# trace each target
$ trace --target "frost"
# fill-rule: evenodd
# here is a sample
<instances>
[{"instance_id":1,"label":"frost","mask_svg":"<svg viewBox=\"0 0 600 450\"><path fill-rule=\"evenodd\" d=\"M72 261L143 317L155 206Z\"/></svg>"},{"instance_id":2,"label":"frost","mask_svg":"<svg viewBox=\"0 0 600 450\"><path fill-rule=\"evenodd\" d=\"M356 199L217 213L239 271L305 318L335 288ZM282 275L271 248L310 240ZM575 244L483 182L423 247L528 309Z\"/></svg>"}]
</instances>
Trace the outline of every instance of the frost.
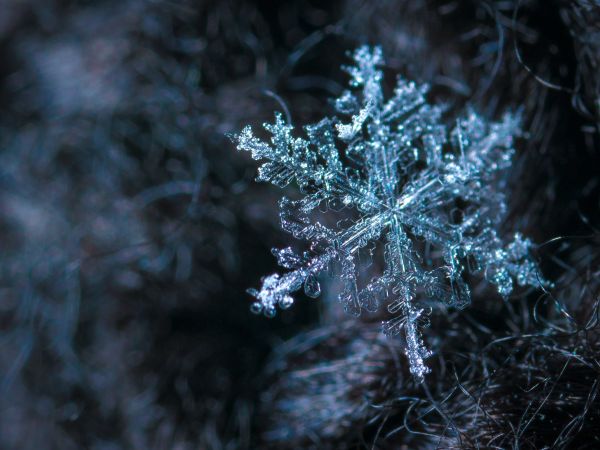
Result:
<instances>
[{"instance_id":1,"label":"frost","mask_svg":"<svg viewBox=\"0 0 600 450\"><path fill-rule=\"evenodd\" d=\"M303 195L300 200L281 199L280 220L284 230L310 243L310 251L298 255L290 248L272 250L280 265L291 270L283 275L273 274L264 278L260 290L249 290L257 300L251 309L273 317L277 307L288 308L293 302L292 293L302 288L309 297L316 297L322 291L316 276L330 267L338 267L343 285L339 298L348 313L354 315L386 308L393 318L383 323L384 333L391 336L404 332L411 373L420 381L429 370L423 361L432 354L424 345L420 331L433 307L440 305L462 308L470 304L470 290L464 279L465 272L482 273L504 298L512 292L514 279L521 286L545 284L530 254L531 242L517 233L511 243L504 242L498 232L506 207L502 172L510 167L513 154L513 137L519 133L519 117L508 113L498 122L489 123L471 110L453 122L449 130L442 120L444 108L426 103L427 87L399 78L391 99L385 101L381 85L383 56L379 48L360 47L354 54L354 66L345 69L351 75L350 86L334 104L340 117L327 118L304 128L306 138L292 136L293 127L276 113L274 123L263 125L271 135L270 143L259 140L248 126L234 138L239 150L249 151L254 159L263 161L257 179L283 187L295 181ZM385 265L383 272L366 283L359 282L359 253L367 253L378 242L382 243ZM319 210L335 215L341 208L354 212L354 221L341 221L333 227L318 220Z\"/></svg>"}]
</instances>

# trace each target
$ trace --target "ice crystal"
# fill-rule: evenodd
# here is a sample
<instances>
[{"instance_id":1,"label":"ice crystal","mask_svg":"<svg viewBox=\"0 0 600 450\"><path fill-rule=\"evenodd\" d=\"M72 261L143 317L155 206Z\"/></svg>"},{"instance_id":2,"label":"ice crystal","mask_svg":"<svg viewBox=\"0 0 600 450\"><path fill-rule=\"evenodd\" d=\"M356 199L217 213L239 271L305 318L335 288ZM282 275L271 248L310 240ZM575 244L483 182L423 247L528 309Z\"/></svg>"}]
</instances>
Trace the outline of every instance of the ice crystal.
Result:
<instances>
[{"instance_id":1,"label":"ice crystal","mask_svg":"<svg viewBox=\"0 0 600 450\"><path fill-rule=\"evenodd\" d=\"M339 298L347 312L354 315L384 307L394 316L383 323L384 334L395 335L403 331L411 373L420 381L429 370L423 361L430 355L419 332L433 306L443 304L461 309L470 303L470 291L463 278L466 273L482 273L505 298L513 289L513 279L521 286L544 283L530 254L531 242L517 233L511 243L504 242L498 231L506 206L502 173L511 166L514 136L519 133L519 115L507 114L498 122L489 123L470 109L449 128L443 123L444 107L427 104L428 87L399 78L392 96L385 102L382 88L382 49L364 46L354 51L354 66L345 68L350 75L350 87L334 103L339 115L304 127L306 138L293 136L293 127L276 113L274 123L263 126L272 136L269 143L257 138L248 126L234 138L239 150L249 151L254 159L263 161L256 180L270 182L282 188L295 180L303 196L298 200L282 199L279 206L282 228L296 238L310 242L310 251L299 254L290 248L272 250L279 264L290 271L265 277L259 290L248 290L257 300L252 307L253 311L273 317L277 305L284 309L293 305L292 293L302 288L309 297L316 297L322 292L316 276L333 265L341 268L342 291ZM359 280L359 253L369 251L379 240L383 242L385 267L381 274L364 283ZM315 217L321 211L333 213L342 209L354 210L354 219L331 226Z\"/></svg>"}]
</instances>

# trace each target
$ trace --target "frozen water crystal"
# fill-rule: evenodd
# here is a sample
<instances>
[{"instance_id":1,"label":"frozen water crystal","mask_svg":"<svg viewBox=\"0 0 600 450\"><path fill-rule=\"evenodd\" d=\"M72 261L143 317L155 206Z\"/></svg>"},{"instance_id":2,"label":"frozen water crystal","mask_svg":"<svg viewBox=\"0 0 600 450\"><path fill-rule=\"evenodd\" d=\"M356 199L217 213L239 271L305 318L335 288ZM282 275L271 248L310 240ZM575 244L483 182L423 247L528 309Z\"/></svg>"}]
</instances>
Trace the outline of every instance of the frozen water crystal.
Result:
<instances>
[{"instance_id":1,"label":"frozen water crystal","mask_svg":"<svg viewBox=\"0 0 600 450\"><path fill-rule=\"evenodd\" d=\"M443 120L443 108L426 102L428 87L399 78L391 99L385 100L381 85L383 57L380 49L365 46L354 51L354 66L345 68L350 75L350 88L334 102L338 115L304 127L305 137L293 136L293 127L276 113L274 123L263 125L271 135L270 143L257 139L249 126L234 137L238 149L251 152L254 159L263 161L256 178L283 187L295 181L303 195L300 200L281 199L280 218L283 229L310 244L310 251L300 255L289 248L272 250L280 265L290 271L282 275L273 274L264 278L260 290L249 290L256 299L252 310L273 317L277 306L287 309L293 302L292 293L302 288L309 297L317 297L321 291L317 276L332 265L340 268L343 287L339 297L349 315L385 308L394 316L382 325L387 336L404 332L411 373L420 381L429 370L423 361L430 355L419 330L436 303L462 309L470 303L470 290L463 278L466 268L472 273L482 273L504 298L511 294L514 280L521 286L545 284L530 254L532 242L517 233L512 242L506 243L497 232L506 210L503 172L511 166L514 136L519 133L519 115L507 114L498 122L489 123L470 109L448 129ZM359 281L359 252L377 240L384 244L384 271L363 286ZM340 207L356 212L351 223L341 221L334 227L324 225L315 218L318 207L327 208L332 215Z\"/></svg>"}]
</instances>

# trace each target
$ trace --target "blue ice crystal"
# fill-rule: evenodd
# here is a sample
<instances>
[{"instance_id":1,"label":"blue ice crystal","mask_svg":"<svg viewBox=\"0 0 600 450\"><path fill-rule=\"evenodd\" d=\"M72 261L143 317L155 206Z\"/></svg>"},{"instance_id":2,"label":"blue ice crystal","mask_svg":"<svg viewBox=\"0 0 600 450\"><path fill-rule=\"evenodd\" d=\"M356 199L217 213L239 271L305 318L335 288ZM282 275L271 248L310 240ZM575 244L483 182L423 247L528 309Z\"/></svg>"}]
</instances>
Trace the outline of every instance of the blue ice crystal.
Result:
<instances>
[{"instance_id":1,"label":"blue ice crystal","mask_svg":"<svg viewBox=\"0 0 600 450\"><path fill-rule=\"evenodd\" d=\"M520 133L519 115L507 114L498 122L489 123L470 109L448 129L442 120L444 107L427 104L428 87L398 78L392 97L385 101L382 86L382 49L364 46L353 52L354 65L345 69L350 75L350 88L334 102L338 115L304 127L305 137L294 137L292 126L277 113L274 123L263 126L272 135L269 143L256 137L249 126L233 138L239 150L249 151L254 159L263 161L256 180L270 182L282 188L293 182L300 186L301 200L282 199L279 206L282 228L296 238L310 242L310 250L300 254L289 248L272 250L279 264L290 271L265 277L259 290L248 290L256 299L252 311L273 317L277 305L284 310L295 302L291 294L302 288L309 297L317 297L322 291L317 276L332 266L340 268L343 287L339 297L347 313L358 316L362 310L375 311L383 307L394 316L382 325L387 336L404 332L411 373L420 381L429 370L424 361L431 353L424 345L420 330L432 308L439 304L464 309L470 302L470 289L463 279L465 272L482 273L504 298L511 294L515 282L521 286L538 286L545 283L530 255L531 241L517 233L509 244L497 232L506 211L504 172L510 167L514 153L513 138ZM376 242L383 242L385 269L368 282L360 282L359 252L371 252ZM334 227L319 219L323 211L335 216L342 208L354 213L353 220L339 221Z\"/></svg>"}]
</instances>

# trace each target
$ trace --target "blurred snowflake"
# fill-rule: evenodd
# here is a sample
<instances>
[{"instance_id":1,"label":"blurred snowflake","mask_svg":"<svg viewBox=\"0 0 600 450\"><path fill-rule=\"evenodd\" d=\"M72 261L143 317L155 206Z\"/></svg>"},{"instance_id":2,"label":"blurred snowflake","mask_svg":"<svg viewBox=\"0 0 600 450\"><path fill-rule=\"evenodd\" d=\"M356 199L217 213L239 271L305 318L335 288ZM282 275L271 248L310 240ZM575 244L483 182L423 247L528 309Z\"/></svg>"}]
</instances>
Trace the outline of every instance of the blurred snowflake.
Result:
<instances>
[{"instance_id":1,"label":"blurred snowflake","mask_svg":"<svg viewBox=\"0 0 600 450\"><path fill-rule=\"evenodd\" d=\"M386 335L405 334L407 355L412 374L420 381L429 370L423 362L431 354L423 343L420 333L433 306L443 304L461 309L470 303L470 291L462 277L467 267L471 273L482 272L504 298L512 292L514 279L521 286L546 284L530 256L531 241L517 233L508 245L499 236L498 229L506 210L505 187L500 173L511 166L513 137L520 132L518 115L506 114L500 122L489 123L469 109L449 131L441 120L444 108L426 103L428 88L399 78L391 98L385 102L381 84L383 59L381 49L364 46L354 51L354 65L344 69L350 74L352 91L345 91L334 103L341 118L326 118L318 123L304 127L308 139L292 136L293 127L277 113L274 124L264 124L265 129L272 135L270 144L255 137L249 126L234 138L239 150L250 151L255 160L264 160L257 179L283 188L295 179L303 195L300 200L281 199L280 216L282 227L296 238L310 242L310 250L300 254L289 248L272 250L279 263L290 272L265 276L260 290L249 290L257 300L251 309L273 317L277 305L284 309L294 303L291 294L303 287L308 297L317 297L321 291L317 275L333 265L340 266L344 288L338 297L349 314L358 315L364 310L375 311L384 306L395 317L382 323ZM357 267L361 251L371 253L379 239L385 240L383 273L361 286ZM318 218L320 205L327 211L354 209L357 219L327 226Z\"/></svg>"}]
</instances>

